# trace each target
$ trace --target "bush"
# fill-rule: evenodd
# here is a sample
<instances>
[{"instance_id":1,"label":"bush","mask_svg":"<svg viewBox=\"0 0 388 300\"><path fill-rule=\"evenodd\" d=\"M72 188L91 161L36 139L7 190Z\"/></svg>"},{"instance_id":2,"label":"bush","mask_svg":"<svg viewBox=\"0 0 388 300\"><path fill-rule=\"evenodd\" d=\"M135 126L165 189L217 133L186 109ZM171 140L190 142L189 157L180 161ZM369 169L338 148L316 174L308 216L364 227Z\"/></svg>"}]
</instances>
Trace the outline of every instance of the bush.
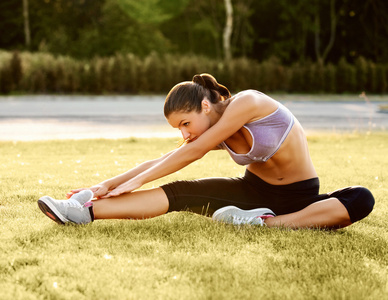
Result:
<instances>
[{"instance_id":1,"label":"bush","mask_svg":"<svg viewBox=\"0 0 388 300\"><path fill-rule=\"evenodd\" d=\"M12 90L11 71L9 67L5 66L0 70L0 93L5 94L9 94Z\"/></svg>"},{"instance_id":2,"label":"bush","mask_svg":"<svg viewBox=\"0 0 388 300\"><path fill-rule=\"evenodd\" d=\"M326 65L323 72L324 72L323 81L323 87L322 92L331 93L336 93L337 89L336 88L336 68L334 65L330 64Z\"/></svg>"},{"instance_id":3,"label":"bush","mask_svg":"<svg viewBox=\"0 0 388 300\"><path fill-rule=\"evenodd\" d=\"M21 60L20 56L18 52L14 52L11 54L0 53L0 93L7 94L13 91L19 90L19 83L22 77L22 71Z\"/></svg>"},{"instance_id":4,"label":"bush","mask_svg":"<svg viewBox=\"0 0 388 300\"><path fill-rule=\"evenodd\" d=\"M369 75L368 73L369 69L368 68L368 64L367 60L363 57L359 57L356 61L355 64L357 77L357 81L359 88L363 91L365 91L367 88L368 79Z\"/></svg>"},{"instance_id":5,"label":"bush","mask_svg":"<svg viewBox=\"0 0 388 300\"><path fill-rule=\"evenodd\" d=\"M246 89L256 89L266 92L321 93L358 93L362 91L369 93L385 93L388 89L388 67L384 65L378 65L361 57L356 60L355 64L350 64L343 57L337 65L330 64L322 65L312 62L296 63L290 66L283 65L279 59L274 57L262 62L258 62L245 58L237 58L227 62L200 56L181 56L169 54L163 55L153 53L143 59L132 54L120 54L110 57L96 57L92 59L83 61L63 56L54 56L48 53L12 53L0 51L0 93L7 94L13 92L38 93L125 94L133 94L146 93L156 94L167 93L177 82L191 80L194 75L200 73L209 73L215 76L219 82L227 86L233 93Z\"/></svg>"},{"instance_id":6,"label":"bush","mask_svg":"<svg viewBox=\"0 0 388 300\"><path fill-rule=\"evenodd\" d=\"M379 88L377 92L382 94L387 93L388 89L388 81L387 74L388 69L386 65L380 65L376 68L378 68L377 73L378 73L378 77L380 80Z\"/></svg>"},{"instance_id":7,"label":"bush","mask_svg":"<svg viewBox=\"0 0 388 300\"><path fill-rule=\"evenodd\" d=\"M12 84L12 88L13 90L17 90L19 86L19 83L22 77L22 71L21 60L20 56L18 52L14 52L11 59L10 64L10 73Z\"/></svg>"}]
</instances>

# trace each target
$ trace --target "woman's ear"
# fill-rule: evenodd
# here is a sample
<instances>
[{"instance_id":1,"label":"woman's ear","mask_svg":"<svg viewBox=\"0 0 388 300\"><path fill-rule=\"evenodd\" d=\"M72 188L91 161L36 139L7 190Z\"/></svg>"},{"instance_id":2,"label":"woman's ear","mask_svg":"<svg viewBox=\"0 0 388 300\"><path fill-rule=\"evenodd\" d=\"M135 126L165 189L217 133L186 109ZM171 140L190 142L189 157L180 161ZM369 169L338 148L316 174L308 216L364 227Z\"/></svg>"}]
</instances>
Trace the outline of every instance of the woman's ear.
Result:
<instances>
[{"instance_id":1,"label":"woman's ear","mask_svg":"<svg viewBox=\"0 0 388 300\"><path fill-rule=\"evenodd\" d=\"M210 101L206 98L204 98L201 103L202 111L207 114L208 113L209 113L211 109L211 105Z\"/></svg>"}]
</instances>

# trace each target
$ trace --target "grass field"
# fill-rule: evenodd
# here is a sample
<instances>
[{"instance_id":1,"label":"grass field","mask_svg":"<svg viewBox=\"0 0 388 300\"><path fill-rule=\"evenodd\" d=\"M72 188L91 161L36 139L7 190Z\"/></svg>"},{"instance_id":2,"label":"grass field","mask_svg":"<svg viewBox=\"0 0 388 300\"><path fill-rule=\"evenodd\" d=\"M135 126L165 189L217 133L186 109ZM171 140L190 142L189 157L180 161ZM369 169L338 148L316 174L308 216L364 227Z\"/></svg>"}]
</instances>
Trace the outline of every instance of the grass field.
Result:
<instances>
[{"instance_id":1,"label":"grass field","mask_svg":"<svg viewBox=\"0 0 388 300\"><path fill-rule=\"evenodd\" d=\"M350 185L364 185L372 191L376 199L375 209L367 218L347 228L336 231L270 229L266 228L240 227L215 223L206 217L185 212L168 214L157 218L140 221L128 220L105 220L82 226L59 226L41 213L36 203L37 199L46 194L60 199L72 188L89 186L122 172L147 159L153 158L172 149L175 141L167 139L152 139L95 140L0 143L0 299L388 299L388 199L387 195L388 133L333 135L326 134L309 137L310 150L321 181L321 191L326 192ZM183 170L146 186L158 185L177 179L189 179L212 176L237 176L243 174L244 169L234 164L224 151L216 151Z\"/></svg>"}]
</instances>

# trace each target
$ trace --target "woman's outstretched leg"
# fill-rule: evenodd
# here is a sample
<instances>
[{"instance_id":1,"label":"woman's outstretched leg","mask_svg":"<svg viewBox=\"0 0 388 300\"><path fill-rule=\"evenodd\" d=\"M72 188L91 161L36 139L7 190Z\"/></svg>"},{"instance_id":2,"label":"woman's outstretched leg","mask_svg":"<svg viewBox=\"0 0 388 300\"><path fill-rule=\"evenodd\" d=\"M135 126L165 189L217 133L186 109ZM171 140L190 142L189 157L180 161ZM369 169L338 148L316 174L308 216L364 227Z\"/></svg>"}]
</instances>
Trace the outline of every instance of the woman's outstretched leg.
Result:
<instances>
[{"instance_id":1,"label":"woman's outstretched leg","mask_svg":"<svg viewBox=\"0 0 388 300\"><path fill-rule=\"evenodd\" d=\"M60 224L70 223L83 224L91 223L95 219L122 219L126 218L141 219L153 217L161 215L167 212L169 207L169 202L167 196L161 188L137 191L110 198L91 201L94 195L91 190L83 190L71 196L70 200L57 200L46 195L38 200L39 207L45 215Z\"/></svg>"},{"instance_id":2,"label":"woman's outstretched leg","mask_svg":"<svg viewBox=\"0 0 388 300\"><path fill-rule=\"evenodd\" d=\"M153 189L135 191L131 193L125 194L115 197L97 200L93 200L93 211L95 219L142 219L154 217L164 214L168 211L169 205L168 199L162 188L155 188Z\"/></svg>"}]
</instances>

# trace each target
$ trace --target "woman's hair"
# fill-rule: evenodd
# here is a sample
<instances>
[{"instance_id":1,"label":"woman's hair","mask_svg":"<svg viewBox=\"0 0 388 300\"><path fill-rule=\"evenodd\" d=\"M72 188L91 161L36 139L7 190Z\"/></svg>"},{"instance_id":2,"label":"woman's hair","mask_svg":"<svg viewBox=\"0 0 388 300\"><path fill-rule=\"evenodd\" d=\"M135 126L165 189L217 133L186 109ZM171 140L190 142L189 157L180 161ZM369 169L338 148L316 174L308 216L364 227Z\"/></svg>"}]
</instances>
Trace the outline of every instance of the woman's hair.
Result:
<instances>
[{"instance_id":1,"label":"woman's hair","mask_svg":"<svg viewBox=\"0 0 388 300\"><path fill-rule=\"evenodd\" d=\"M206 97L211 103L215 104L231 97L229 90L224 86L218 83L212 75L208 74L200 74L193 77L192 82L188 81L180 83L174 86L168 94L165 101L164 108L164 114L167 118L172 112L189 112L193 111L200 112L202 108L202 100Z\"/></svg>"}]
</instances>

